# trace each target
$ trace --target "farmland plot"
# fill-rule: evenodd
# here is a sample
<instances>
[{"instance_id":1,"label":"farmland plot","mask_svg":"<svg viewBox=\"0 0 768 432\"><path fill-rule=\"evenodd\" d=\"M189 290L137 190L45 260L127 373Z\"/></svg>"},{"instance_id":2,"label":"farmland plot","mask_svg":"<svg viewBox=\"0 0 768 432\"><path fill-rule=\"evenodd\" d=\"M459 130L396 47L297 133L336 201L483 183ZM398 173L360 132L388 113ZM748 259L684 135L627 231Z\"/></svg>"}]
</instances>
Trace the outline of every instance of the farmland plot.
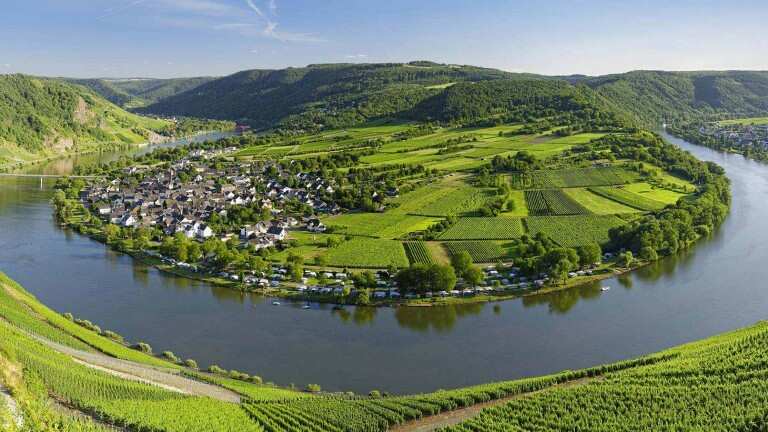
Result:
<instances>
[{"instance_id":1,"label":"farmland plot","mask_svg":"<svg viewBox=\"0 0 768 432\"><path fill-rule=\"evenodd\" d=\"M525 220L531 235L542 233L564 247L575 247L595 242L604 245L609 241L608 231L612 228L623 225L627 222L615 216L580 215L576 216L556 216L530 217Z\"/></svg>"},{"instance_id":2,"label":"farmland plot","mask_svg":"<svg viewBox=\"0 0 768 432\"><path fill-rule=\"evenodd\" d=\"M525 195L528 209L530 215L538 216L557 215L566 215L589 214L588 210L582 206L560 190L526 190Z\"/></svg>"},{"instance_id":3,"label":"farmland plot","mask_svg":"<svg viewBox=\"0 0 768 432\"><path fill-rule=\"evenodd\" d=\"M398 267L407 267L409 262L402 244L399 241L367 238L353 238L352 240L346 241L328 251L325 256L329 265L339 267L366 268L385 268L391 265Z\"/></svg>"},{"instance_id":4,"label":"farmland plot","mask_svg":"<svg viewBox=\"0 0 768 432\"><path fill-rule=\"evenodd\" d=\"M596 187L588 189L592 192L630 207L645 211L652 211L659 210L665 207L667 204L629 191L619 187Z\"/></svg>"},{"instance_id":5,"label":"farmland plot","mask_svg":"<svg viewBox=\"0 0 768 432\"><path fill-rule=\"evenodd\" d=\"M450 256L454 256L465 251L471 256L474 262L481 263L494 262L505 258L507 254L500 245L492 241L452 241L443 243L444 246Z\"/></svg>"},{"instance_id":6,"label":"farmland plot","mask_svg":"<svg viewBox=\"0 0 768 432\"><path fill-rule=\"evenodd\" d=\"M385 213L352 213L334 216L324 219L324 223L330 227L334 228L336 232L351 235L366 236L390 239L399 238L411 232L423 230L440 220L437 218L399 214L391 212Z\"/></svg>"},{"instance_id":7,"label":"farmland plot","mask_svg":"<svg viewBox=\"0 0 768 432\"><path fill-rule=\"evenodd\" d=\"M435 262L425 242L421 241L414 241L410 242L404 242L403 245L405 249L408 258L411 264L419 263L426 264L431 264Z\"/></svg>"},{"instance_id":8,"label":"farmland plot","mask_svg":"<svg viewBox=\"0 0 768 432\"><path fill-rule=\"evenodd\" d=\"M456 224L444 232L440 237L441 240L496 240L511 239L521 237L525 232L521 219L517 218L501 217L470 217L459 219Z\"/></svg>"},{"instance_id":9,"label":"farmland plot","mask_svg":"<svg viewBox=\"0 0 768 432\"><path fill-rule=\"evenodd\" d=\"M512 175L512 186L519 189L558 188L613 185L624 184L631 182L636 181L640 178L639 174L620 167L598 167L594 168L581 168L539 171L534 171L526 173L516 173Z\"/></svg>"}]
</instances>

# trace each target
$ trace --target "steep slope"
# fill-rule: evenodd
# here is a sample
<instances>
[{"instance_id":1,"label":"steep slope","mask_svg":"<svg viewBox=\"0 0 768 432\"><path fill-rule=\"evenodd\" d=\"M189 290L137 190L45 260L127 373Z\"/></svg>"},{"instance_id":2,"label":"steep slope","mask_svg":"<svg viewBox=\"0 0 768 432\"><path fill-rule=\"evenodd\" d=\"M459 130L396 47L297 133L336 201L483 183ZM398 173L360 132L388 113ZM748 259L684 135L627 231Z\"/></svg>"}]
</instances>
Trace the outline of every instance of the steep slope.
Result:
<instances>
[{"instance_id":1,"label":"steep slope","mask_svg":"<svg viewBox=\"0 0 768 432\"><path fill-rule=\"evenodd\" d=\"M86 149L97 145L137 143L155 140L158 132L169 126L168 122L146 118L126 112L85 88L55 80L19 75L0 76L0 164L43 156L48 156Z\"/></svg>"},{"instance_id":2,"label":"steep slope","mask_svg":"<svg viewBox=\"0 0 768 432\"><path fill-rule=\"evenodd\" d=\"M161 79L146 79L142 78L130 79L64 79L67 81L87 87L111 102L125 108L134 108L155 103L168 97L193 89L214 79L213 77L195 77L191 78Z\"/></svg>"},{"instance_id":3,"label":"steep slope","mask_svg":"<svg viewBox=\"0 0 768 432\"><path fill-rule=\"evenodd\" d=\"M583 82L608 99L632 113L645 125L656 126L665 120L708 115L750 116L768 112L768 72L731 71L723 72L685 72L635 71L629 73L590 78L570 77L574 82Z\"/></svg>"},{"instance_id":4,"label":"steep slope","mask_svg":"<svg viewBox=\"0 0 768 432\"><path fill-rule=\"evenodd\" d=\"M454 82L494 80L533 76L469 66L455 66L424 62L413 62L406 64L328 64L278 70L249 70L218 79L181 94L170 97L146 108L147 112L198 117L239 120L261 128L281 123L304 128L316 128L322 126L341 126L360 122L370 118L389 115L408 110L424 99L439 93Z\"/></svg>"}]
</instances>

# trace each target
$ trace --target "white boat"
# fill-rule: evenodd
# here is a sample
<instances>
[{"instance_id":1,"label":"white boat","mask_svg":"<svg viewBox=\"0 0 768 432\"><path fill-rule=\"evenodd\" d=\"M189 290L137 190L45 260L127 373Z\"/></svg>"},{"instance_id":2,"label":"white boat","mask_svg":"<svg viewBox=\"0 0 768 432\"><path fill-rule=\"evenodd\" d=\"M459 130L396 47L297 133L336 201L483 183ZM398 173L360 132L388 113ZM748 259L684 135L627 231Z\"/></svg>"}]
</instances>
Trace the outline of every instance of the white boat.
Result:
<instances>
[{"instance_id":1,"label":"white boat","mask_svg":"<svg viewBox=\"0 0 768 432\"><path fill-rule=\"evenodd\" d=\"M611 289L609 286L603 286L602 288L601 286L601 291L607 291Z\"/></svg>"},{"instance_id":2,"label":"white boat","mask_svg":"<svg viewBox=\"0 0 768 432\"><path fill-rule=\"evenodd\" d=\"M277 306L279 306L281 303L278 301L274 301L273 300L272 305Z\"/></svg>"},{"instance_id":3,"label":"white boat","mask_svg":"<svg viewBox=\"0 0 768 432\"><path fill-rule=\"evenodd\" d=\"M302 306L302 309L310 309L311 307L311 306L307 304L307 305Z\"/></svg>"}]
</instances>

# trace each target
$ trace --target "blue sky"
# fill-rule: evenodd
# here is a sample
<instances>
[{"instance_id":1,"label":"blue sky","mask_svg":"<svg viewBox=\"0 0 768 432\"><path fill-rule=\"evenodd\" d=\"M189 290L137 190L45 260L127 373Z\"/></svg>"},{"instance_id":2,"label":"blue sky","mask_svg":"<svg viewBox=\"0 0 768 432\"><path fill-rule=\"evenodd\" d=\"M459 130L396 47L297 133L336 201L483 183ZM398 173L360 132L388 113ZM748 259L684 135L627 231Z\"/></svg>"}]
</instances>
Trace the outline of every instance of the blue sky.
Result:
<instances>
[{"instance_id":1,"label":"blue sky","mask_svg":"<svg viewBox=\"0 0 768 432\"><path fill-rule=\"evenodd\" d=\"M635 1L392 0L4 0L0 20L0 73L19 72L50 76L97 77L163 77L229 74L243 69L300 66L312 63L407 61L417 59L485 66L507 70L551 74L601 74L639 69L693 70L700 69L768 69L768 39L765 35L768 21L768 1L651 0Z\"/></svg>"}]
</instances>

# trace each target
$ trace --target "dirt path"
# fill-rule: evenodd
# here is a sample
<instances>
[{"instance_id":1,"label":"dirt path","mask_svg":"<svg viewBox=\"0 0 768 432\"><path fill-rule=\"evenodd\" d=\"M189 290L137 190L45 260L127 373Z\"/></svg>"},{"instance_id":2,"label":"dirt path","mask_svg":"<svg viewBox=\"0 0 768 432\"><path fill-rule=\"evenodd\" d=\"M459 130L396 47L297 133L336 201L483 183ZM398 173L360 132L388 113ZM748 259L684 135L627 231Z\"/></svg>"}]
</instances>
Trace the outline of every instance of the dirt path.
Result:
<instances>
[{"instance_id":1,"label":"dirt path","mask_svg":"<svg viewBox=\"0 0 768 432\"><path fill-rule=\"evenodd\" d=\"M226 402L240 403L240 396L236 393L218 386L198 381L179 375L177 371L170 369L163 369L111 357L98 353L86 352L53 342L25 331L26 334L54 350L71 357L79 363L123 378L155 385L165 389L195 396L205 396Z\"/></svg>"},{"instance_id":2,"label":"dirt path","mask_svg":"<svg viewBox=\"0 0 768 432\"><path fill-rule=\"evenodd\" d=\"M519 394L463 408L450 411L408 422L391 428L389 432L430 432L440 428L452 426L472 418L479 414L483 409L505 404L513 400L529 397L556 388L560 388L581 385L599 378L583 378L532 392Z\"/></svg>"},{"instance_id":3,"label":"dirt path","mask_svg":"<svg viewBox=\"0 0 768 432\"><path fill-rule=\"evenodd\" d=\"M10 415L10 420L14 425L17 430L22 430L24 423L24 418L15 400L7 389L0 383L0 398ZM3 429L10 429L10 425L6 424L0 424Z\"/></svg>"}]
</instances>

